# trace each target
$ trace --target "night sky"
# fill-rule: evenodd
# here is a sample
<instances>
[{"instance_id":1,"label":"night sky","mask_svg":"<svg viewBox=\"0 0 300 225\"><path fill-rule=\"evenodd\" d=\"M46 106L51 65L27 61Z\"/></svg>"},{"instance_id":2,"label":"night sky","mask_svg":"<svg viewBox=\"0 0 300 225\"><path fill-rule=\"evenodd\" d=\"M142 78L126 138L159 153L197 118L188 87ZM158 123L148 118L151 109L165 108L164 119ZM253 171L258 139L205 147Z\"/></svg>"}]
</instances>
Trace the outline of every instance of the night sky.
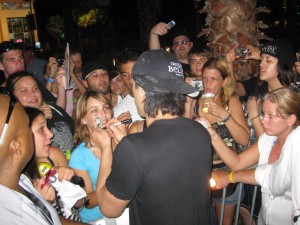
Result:
<instances>
[{"instance_id":1,"label":"night sky","mask_svg":"<svg viewBox=\"0 0 300 225\"><path fill-rule=\"evenodd\" d=\"M140 38L139 23L140 23L137 8L136 0L111 0L109 7L106 7L106 12L114 25L114 41L115 45L113 48L123 49L129 47L134 47L135 44L138 49L140 47L137 40ZM50 16L57 14L72 17L71 8L81 0L74 0L70 1L64 0L35 0L34 8L35 7L37 23L39 30L39 38L42 42L49 39L45 28ZM160 21L168 22L171 20L176 20L176 28L181 28L185 26L193 20L192 23L199 23L202 27L205 20L205 16L202 17L194 12L190 13L191 9L186 7L186 0L161 0L161 13L159 16L158 21L153 21L154 24ZM257 6L266 6L271 9L272 13L267 15L259 15L258 19L272 25L274 20L279 20L284 17L289 15L289 13L284 11L281 4L284 1L276 0L258 0ZM298 32L296 35L291 32L285 30L285 28L276 29L271 26L268 30L265 31L268 35L279 36L290 34L293 38L299 38L299 20L298 22ZM100 32L105 32L106 38L110 38L110 31L106 27L101 25L85 30L86 35L99 35ZM295 48L300 49L298 41L295 41ZM99 38L101 44L107 40ZM109 0L97 0L102 3ZM195 40L198 42L205 42L205 40ZM300 0L292 1L297 2L300 6ZM193 15L197 15L197 18L192 17ZM199 4L204 4L203 0ZM196 27L195 34L198 32ZM299 19L300 15L296 18Z\"/></svg>"}]
</instances>

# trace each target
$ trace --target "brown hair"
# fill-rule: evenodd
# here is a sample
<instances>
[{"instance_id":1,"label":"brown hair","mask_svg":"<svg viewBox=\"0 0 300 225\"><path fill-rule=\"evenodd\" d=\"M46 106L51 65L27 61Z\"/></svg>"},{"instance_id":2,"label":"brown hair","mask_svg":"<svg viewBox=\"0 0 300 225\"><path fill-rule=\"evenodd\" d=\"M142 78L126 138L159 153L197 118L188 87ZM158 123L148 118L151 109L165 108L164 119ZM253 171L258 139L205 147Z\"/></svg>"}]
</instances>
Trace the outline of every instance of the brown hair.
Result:
<instances>
[{"instance_id":1,"label":"brown hair","mask_svg":"<svg viewBox=\"0 0 300 225\"><path fill-rule=\"evenodd\" d=\"M90 134L87 126L82 123L82 119L84 118L87 113L87 105L88 99L93 98L104 102L108 104L111 110L113 108L111 103L109 99L103 94L99 92L93 91L86 91L79 99L77 103L75 115L75 130L74 139L76 144L80 144L78 143L83 142L87 145L90 143Z\"/></svg>"}]
</instances>

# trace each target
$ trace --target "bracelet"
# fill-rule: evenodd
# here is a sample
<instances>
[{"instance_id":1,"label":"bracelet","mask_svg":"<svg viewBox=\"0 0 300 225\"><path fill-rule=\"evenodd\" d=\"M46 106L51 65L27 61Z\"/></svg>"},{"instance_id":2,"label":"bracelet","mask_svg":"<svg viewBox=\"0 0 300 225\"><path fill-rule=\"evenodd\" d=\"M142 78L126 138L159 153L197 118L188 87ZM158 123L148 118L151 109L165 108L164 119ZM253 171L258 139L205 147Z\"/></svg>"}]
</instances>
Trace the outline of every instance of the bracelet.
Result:
<instances>
[{"instance_id":1,"label":"bracelet","mask_svg":"<svg viewBox=\"0 0 300 225\"><path fill-rule=\"evenodd\" d=\"M47 82L49 83L53 83L54 81L55 80L48 77Z\"/></svg>"},{"instance_id":2,"label":"bracelet","mask_svg":"<svg viewBox=\"0 0 300 225\"><path fill-rule=\"evenodd\" d=\"M228 122L231 117L231 114L230 114L222 120L220 120L224 123Z\"/></svg>"},{"instance_id":3,"label":"bracelet","mask_svg":"<svg viewBox=\"0 0 300 225\"><path fill-rule=\"evenodd\" d=\"M256 116L250 119L250 121L252 121L257 118L261 116L259 115Z\"/></svg>"},{"instance_id":4,"label":"bracelet","mask_svg":"<svg viewBox=\"0 0 300 225\"><path fill-rule=\"evenodd\" d=\"M233 175L234 171L231 171L229 175L229 179L230 183L235 183L233 179Z\"/></svg>"}]
</instances>

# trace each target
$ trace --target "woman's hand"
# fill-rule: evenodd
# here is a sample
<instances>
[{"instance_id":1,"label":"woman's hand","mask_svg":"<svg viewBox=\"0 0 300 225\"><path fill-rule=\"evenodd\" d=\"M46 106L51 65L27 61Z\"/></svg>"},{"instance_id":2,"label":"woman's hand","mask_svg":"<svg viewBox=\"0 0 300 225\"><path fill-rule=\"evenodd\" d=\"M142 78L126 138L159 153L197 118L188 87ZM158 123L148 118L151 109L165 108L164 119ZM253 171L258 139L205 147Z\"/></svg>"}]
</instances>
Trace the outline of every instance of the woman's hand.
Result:
<instances>
[{"instance_id":1,"label":"woman's hand","mask_svg":"<svg viewBox=\"0 0 300 225\"><path fill-rule=\"evenodd\" d=\"M45 184L42 189L42 185L46 178L46 176L43 177L39 179L36 179L33 183L33 184L36 189L45 199L46 200L50 203L52 203L56 198L55 190L54 190L53 186L49 183Z\"/></svg>"},{"instance_id":2,"label":"woman's hand","mask_svg":"<svg viewBox=\"0 0 300 225\"><path fill-rule=\"evenodd\" d=\"M258 114L259 116L259 100L257 100L257 98L253 96L251 96L248 98L247 105L247 111L250 119L256 117Z\"/></svg>"},{"instance_id":3,"label":"woman's hand","mask_svg":"<svg viewBox=\"0 0 300 225\"><path fill-rule=\"evenodd\" d=\"M235 48L235 46L232 46L226 54L226 62L227 64L232 63L234 63L236 59Z\"/></svg>"},{"instance_id":4,"label":"woman's hand","mask_svg":"<svg viewBox=\"0 0 300 225\"><path fill-rule=\"evenodd\" d=\"M63 89L65 89L66 83L65 85L66 79L65 81L66 75L66 71L64 67L65 66L62 66L58 68L57 73L56 80L58 87L58 88Z\"/></svg>"},{"instance_id":5,"label":"woman's hand","mask_svg":"<svg viewBox=\"0 0 300 225\"><path fill-rule=\"evenodd\" d=\"M107 129L103 129L98 127L92 129L91 138L92 143L93 143L102 150L101 151L101 152L107 150L111 150L111 138L109 132L108 133Z\"/></svg>"},{"instance_id":6,"label":"woman's hand","mask_svg":"<svg viewBox=\"0 0 300 225\"><path fill-rule=\"evenodd\" d=\"M247 54L249 55L244 58L246 59L250 59L259 60L261 59L260 54L260 50L257 48L251 45L247 45L246 47L249 51L250 54Z\"/></svg>"},{"instance_id":7,"label":"woman's hand","mask_svg":"<svg viewBox=\"0 0 300 225\"><path fill-rule=\"evenodd\" d=\"M59 181L65 180L70 181L71 179L75 174L74 170L73 169L68 167L59 166L57 167L53 167L56 171L57 172Z\"/></svg>"},{"instance_id":8,"label":"woman's hand","mask_svg":"<svg viewBox=\"0 0 300 225\"><path fill-rule=\"evenodd\" d=\"M49 57L49 60L46 67L46 73L49 78L53 79L55 76L55 74L57 70L57 63L55 58L53 57Z\"/></svg>"},{"instance_id":9,"label":"woman's hand","mask_svg":"<svg viewBox=\"0 0 300 225\"><path fill-rule=\"evenodd\" d=\"M219 171L212 171L212 175L211 177L215 182L215 186L211 187L213 189L221 189L225 187L229 184L229 176L230 172L222 170L217 170Z\"/></svg>"},{"instance_id":10,"label":"woman's hand","mask_svg":"<svg viewBox=\"0 0 300 225\"><path fill-rule=\"evenodd\" d=\"M218 103L217 103L210 101L209 103L208 112L215 117L220 118L222 120L228 116L228 112Z\"/></svg>"},{"instance_id":11,"label":"woman's hand","mask_svg":"<svg viewBox=\"0 0 300 225\"><path fill-rule=\"evenodd\" d=\"M52 116L52 111L49 105L45 103L44 102L40 108L39 108L44 114L46 119L51 119L53 115Z\"/></svg>"}]
</instances>

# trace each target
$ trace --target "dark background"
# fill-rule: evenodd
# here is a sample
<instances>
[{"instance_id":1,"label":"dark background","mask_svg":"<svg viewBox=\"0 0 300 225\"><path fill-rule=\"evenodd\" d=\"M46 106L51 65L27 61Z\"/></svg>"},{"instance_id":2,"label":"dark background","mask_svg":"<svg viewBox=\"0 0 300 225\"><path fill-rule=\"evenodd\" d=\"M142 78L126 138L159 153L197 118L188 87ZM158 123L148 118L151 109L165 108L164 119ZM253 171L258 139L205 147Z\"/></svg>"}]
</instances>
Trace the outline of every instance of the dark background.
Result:
<instances>
[{"instance_id":1,"label":"dark background","mask_svg":"<svg viewBox=\"0 0 300 225\"><path fill-rule=\"evenodd\" d=\"M194 37L202 30L205 25L206 14L199 15L196 11L204 7L205 1L183 0L77 0L35 0L34 5L39 36L41 44L48 54L53 54L65 48L65 43L69 42L71 46L81 45L85 49L84 54L85 58L93 58L97 57L110 58L114 58L118 52L124 49L133 49L141 51L146 50L148 46L149 33L152 26L161 21L166 22L173 20L177 23L171 30L170 34L161 38L162 47L168 46L173 32L184 29ZM257 0L257 6L264 6L271 10L270 14L262 13L257 15L257 20L263 20L270 27L262 32L273 38L284 37L291 39L295 52L300 48L300 0ZM106 18L87 28L79 28L74 21L72 12L76 11L83 14L93 8L97 8ZM54 15L60 15L64 20L65 27L62 35L58 42L57 38L50 36L47 30L47 26L49 18ZM201 46L206 45L206 37L194 38L194 44ZM275 21L279 22L275 25Z\"/></svg>"}]
</instances>

